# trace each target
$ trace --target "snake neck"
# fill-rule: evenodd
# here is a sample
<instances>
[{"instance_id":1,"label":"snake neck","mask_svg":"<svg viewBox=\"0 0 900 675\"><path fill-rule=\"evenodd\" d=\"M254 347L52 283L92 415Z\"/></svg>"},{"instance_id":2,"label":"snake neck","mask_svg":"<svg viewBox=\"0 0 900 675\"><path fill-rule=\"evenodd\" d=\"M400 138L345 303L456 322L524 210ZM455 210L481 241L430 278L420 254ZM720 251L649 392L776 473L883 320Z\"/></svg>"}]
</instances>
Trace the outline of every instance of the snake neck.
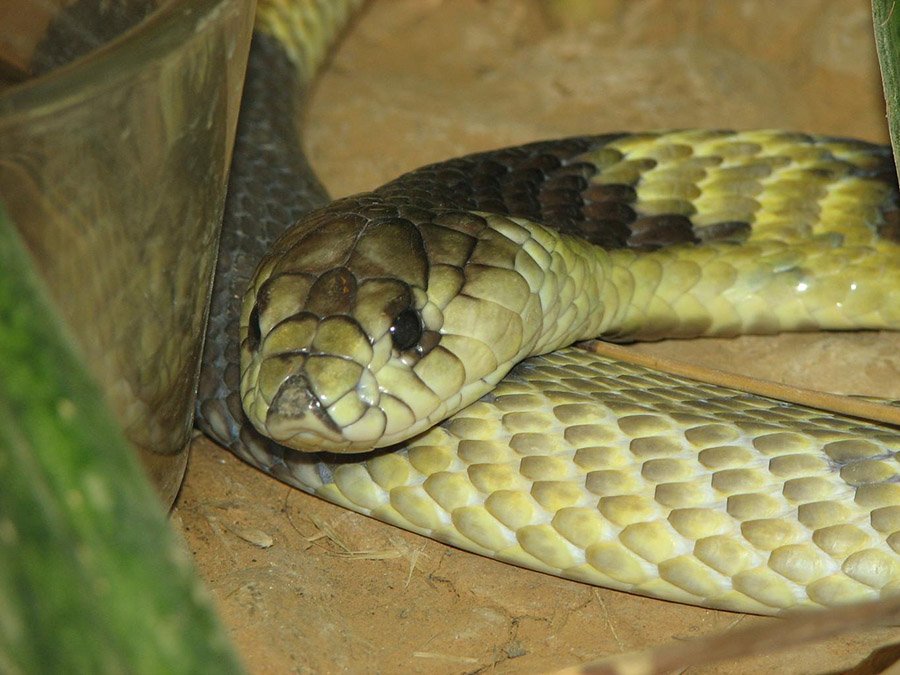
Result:
<instances>
[{"instance_id":1,"label":"snake neck","mask_svg":"<svg viewBox=\"0 0 900 675\"><path fill-rule=\"evenodd\" d=\"M493 312L498 313L497 304L509 313L503 330L506 341L497 340L496 353L500 342L516 344L517 349L501 355L498 361L512 365L526 357L550 352L578 341L596 337L612 330L618 318L620 291L613 276L614 269L609 252L584 240L523 218L481 214L487 226L466 264L466 281L459 293L460 311L470 316L473 310L467 298L474 298L493 305ZM454 299L444 311L445 330L451 333L462 330L462 325L456 325ZM478 332L481 323L461 316L458 323L465 324L485 343L494 343L491 337ZM510 334L521 335L518 341L509 341Z\"/></svg>"}]
</instances>

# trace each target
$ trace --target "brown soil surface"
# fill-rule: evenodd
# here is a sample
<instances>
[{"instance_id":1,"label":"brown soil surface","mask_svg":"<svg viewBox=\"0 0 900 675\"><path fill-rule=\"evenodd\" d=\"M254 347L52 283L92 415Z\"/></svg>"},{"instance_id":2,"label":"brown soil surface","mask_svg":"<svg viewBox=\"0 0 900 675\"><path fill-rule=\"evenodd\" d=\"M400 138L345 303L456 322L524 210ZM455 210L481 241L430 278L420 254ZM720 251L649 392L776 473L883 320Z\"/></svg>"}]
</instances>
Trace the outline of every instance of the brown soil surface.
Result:
<instances>
[{"instance_id":1,"label":"brown soil surface","mask_svg":"<svg viewBox=\"0 0 900 675\"><path fill-rule=\"evenodd\" d=\"M884 111L866 0L740 1L606 0L571 2L576 14L557 14L557 2L502 0L384 0L374 3L352 27L316 91L306 125L312 161L334 196L367 189L415 166L467 152L568 134L678 127L778 127L885 141ZM173 514L249 668L255 673L382 672L464 673L548 671L623 651L776 620L687 607L598 589L520 569L459 551L341 509L274 482L203 439L196 441L186 481ZM645 349L806 386L900 397L900 339L890 335L864 334L659 343ZM900 631L884 628L848 634L811 647L723 664L690 668L691 673L838 672L859 662L879 646L900 642Z\"/></svg>"}]
</instances>

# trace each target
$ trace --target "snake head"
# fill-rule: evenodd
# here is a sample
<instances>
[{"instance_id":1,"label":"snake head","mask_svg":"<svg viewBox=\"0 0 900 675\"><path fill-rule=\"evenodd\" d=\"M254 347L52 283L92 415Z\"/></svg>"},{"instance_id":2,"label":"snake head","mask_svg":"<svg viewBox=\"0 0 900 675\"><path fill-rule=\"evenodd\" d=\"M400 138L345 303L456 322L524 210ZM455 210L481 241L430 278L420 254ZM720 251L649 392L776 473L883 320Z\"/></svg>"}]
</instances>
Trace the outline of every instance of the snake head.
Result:
<instances>
[{"instance_id":1,"label":"snake head","mask_svg":"<svg viewBox=\"0 0 900 675\"><path fill-rule=\"evenodd\" d=\"M422 224L356 200L349 205L338 203L312 215L280 239L260 265L244 300L241 324L241 399L250 421L262 433L284 445L307 451L359 452L397 443L425 430L487 392L519 358L522 307L507 308L469 296L464 289L483 294L485 285L498 285L497 274L518 275L471 264L485 221L475 216L434 218Z\"/></svg>"}]
</instances>

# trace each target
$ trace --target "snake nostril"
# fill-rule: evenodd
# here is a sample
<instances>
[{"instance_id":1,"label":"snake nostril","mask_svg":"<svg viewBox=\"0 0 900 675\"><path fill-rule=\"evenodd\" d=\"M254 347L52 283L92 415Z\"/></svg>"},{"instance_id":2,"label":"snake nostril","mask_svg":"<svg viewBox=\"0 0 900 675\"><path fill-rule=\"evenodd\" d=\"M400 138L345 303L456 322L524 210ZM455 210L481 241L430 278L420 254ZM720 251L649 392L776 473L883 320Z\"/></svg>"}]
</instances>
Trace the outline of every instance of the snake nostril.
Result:
<instances>
[{"instance_id":1,"label":"snake nostril","mask_svg":"<svg viewBox=\"0 0 900 675\"><path fill-rule=\"evenodd\" d=\"M255 303L251 311L249 318L247 340L248 338L248 346L252 352L258 349L261 339L261 332L259 310L258 304Z\"/></svg>"},{"instance_id":2,"label":"snake nostril","mask_svg":"<svg viewBox=\"0 0 900 675\"><path fill-rule=\"evenodd\" d=\"M404 351L416 346L421 338L423 330L421 319L415 310L408 308L399 313L389 329L394 347L399 351Z\"/></svg>"}]
</instances>

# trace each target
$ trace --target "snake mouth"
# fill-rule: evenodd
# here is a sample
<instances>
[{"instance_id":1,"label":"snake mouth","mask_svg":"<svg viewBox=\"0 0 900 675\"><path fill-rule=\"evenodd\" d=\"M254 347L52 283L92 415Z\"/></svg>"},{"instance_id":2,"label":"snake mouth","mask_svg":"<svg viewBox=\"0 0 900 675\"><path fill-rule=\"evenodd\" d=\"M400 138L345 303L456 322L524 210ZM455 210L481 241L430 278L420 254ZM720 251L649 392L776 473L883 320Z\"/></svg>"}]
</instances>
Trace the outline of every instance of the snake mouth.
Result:
<instances>
[{"instance_id":1,"label":"snake mouth","mask_svg":"<svg viewBox=\"0 0 900 675\"><path fill-rule=\"evenodd\" d=\"M248 418L262 434L285 446L304 452L325 451L343 453L357 453L369 451L380 443L387 427L386 414L380 407L384 403L376 379L367 368L347 358L324 354L290 353L277 355L264 359L253 359L247 370L252 374L241 384L246 387L242 401Z\"/></svg>"},{"instance_id":2,"label":"snake mouth","mask_svg":"<svg viewBox=\"0 0 900 675\"><path fill-rule=\"evenodd\" d=\"M266 418L266 427L273 439L281 443L295 445L297 437L310 439L310 444L321 443L322 438L339 444L343 438L340 428L331 418L318 396L313 393L309 380L303 373L292 375L285 380L271 403Z\"/></svg>"}]
</instances>

